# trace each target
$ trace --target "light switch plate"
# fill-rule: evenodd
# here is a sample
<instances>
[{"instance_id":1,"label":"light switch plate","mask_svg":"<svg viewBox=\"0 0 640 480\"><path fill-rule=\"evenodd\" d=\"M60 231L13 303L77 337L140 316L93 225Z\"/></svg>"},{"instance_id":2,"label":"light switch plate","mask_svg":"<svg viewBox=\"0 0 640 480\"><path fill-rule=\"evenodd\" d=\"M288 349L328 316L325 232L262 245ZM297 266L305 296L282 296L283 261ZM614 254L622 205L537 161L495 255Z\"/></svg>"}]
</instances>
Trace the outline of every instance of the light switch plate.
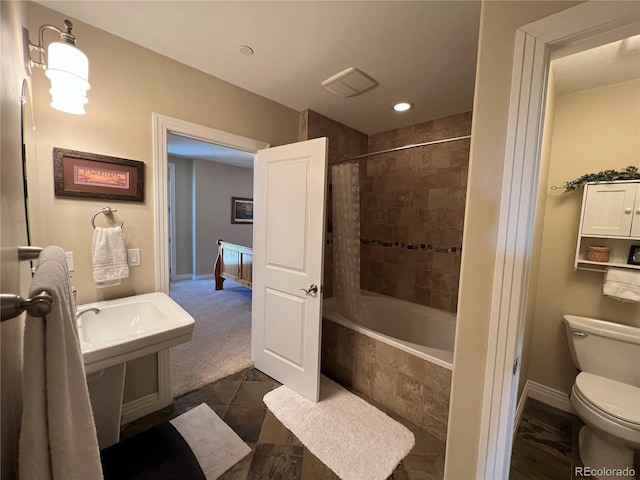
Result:
<instances>
[{"instance_id":1,"label":"light switch plate","mask_svg":"<svg viewBox=\"0 0 640 480\"><path fill-rule=\"evenodd\" d=\"M74 257L73 252L65 252L66 260L69 272L73 272L74 270Z\"/></svg>"},{"instance_id":2,"label":"light switch plate","mask_svg":"<svg viewBox=\"0 0 640 480\"><path fill-rule=\"evenodd\" d=\"M127 251L128 261L128 265L131 266L140 266L141 264L141 258L140 249L138 248L136 249L128 249Z\"/></svg>"}]
</instances>

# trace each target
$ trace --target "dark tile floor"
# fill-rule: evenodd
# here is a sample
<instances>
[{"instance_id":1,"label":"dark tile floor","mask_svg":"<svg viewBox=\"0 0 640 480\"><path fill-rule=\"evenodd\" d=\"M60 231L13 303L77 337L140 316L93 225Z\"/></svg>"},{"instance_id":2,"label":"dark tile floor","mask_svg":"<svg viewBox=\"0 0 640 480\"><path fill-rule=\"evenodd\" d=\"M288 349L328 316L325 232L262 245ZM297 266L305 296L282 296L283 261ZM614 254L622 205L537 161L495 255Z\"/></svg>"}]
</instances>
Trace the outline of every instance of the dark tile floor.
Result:
<instances>
[{"instance_id":1,"label":"dark tile floor","mask_svg":"<svg viewBox=\"0 0 640 480\"><path fill-rule=\"evenodd\" d=\"M527 401L514 443L512 453L510 475L510 480L569 480L573 478L574 466L581 465L577 445L577 433L583 424L578 417L547 405L529 397Z\"/></svg>"},{"instance_id":2,"label":"dark tile floor","mask_svg":"<svg viewBox=\"0 0 640 480\"><path fill-rule=\"evenodd\" d=\"M252 453L224 474L221 480L289 480L334 480L339 478L315 457L305 446L268 411L262 399L267 392L279 386L279 383L255 369L251 368L211 384L173 400L173 405L123 426L121 436L123 440L173 418L204 402L208 404L252 449ZM416 445L406 458L400 463L390 478L394 480L424 480L439 479L443 477L445 447L442 442L409 422L394 415L370 399L365 399L370 403L402 423L414 433Z\"/></svg>"}]
</instances>

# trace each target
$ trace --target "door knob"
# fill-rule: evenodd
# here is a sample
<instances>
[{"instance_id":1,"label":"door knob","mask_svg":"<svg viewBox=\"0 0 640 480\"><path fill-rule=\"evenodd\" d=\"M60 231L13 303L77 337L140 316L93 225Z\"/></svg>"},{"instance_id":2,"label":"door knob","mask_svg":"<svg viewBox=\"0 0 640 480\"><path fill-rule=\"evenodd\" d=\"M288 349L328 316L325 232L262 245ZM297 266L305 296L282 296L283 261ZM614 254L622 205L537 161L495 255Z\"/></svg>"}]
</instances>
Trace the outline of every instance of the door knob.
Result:
<instances>
[{"instance_id":1,"label":"door knob","mask_svg":"<svg viewBox=\"0 0 640 480\"><path fill-rule=\"evenodd\" d=\"M313 284L307 289L301 288L300 290L304 291L307 295L308 294L315 296L318 292L318 288L317 285Z\"/></svg>"}]
</instances>

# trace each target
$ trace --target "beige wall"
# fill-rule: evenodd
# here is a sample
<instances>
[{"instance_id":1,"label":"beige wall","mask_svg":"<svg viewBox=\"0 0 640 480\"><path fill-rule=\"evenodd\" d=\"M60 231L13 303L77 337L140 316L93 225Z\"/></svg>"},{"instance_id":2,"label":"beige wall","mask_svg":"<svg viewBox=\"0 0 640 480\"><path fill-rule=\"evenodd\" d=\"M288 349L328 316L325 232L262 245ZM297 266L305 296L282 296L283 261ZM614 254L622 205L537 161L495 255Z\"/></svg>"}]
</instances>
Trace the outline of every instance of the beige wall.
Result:
<instances>
[{"instance_id":1,"label":"beige wall","mask_svg":"<svg viewBox=\"0 0 640 480\"><path fill-rule=\"evenodd\" d=\"M71 18L79 47L89 58L91 87L86 115L75 116L56 111L49 106L48 82L42 71L36 70L33 77L36 122L38 130L38 169L30 176L30 183L38 186L34 190L34 210L37 214L32 223L37 226L33 241L40 245L55 244L75 253L75 269L72 280L78 291L78 302L83 303L155 291L153 174L152 151L152 113L155 112L276 145L296 142L298 131L298 112L193 69ZM52 147L58 147L143 161L145 165L145 202L139 203L55 198L53 192ZM118 208L116 219L124 222L125 240L130 248L141 248L142 266L131 269L130 277L119 286L97 290L93 284L91 272L91 216L106 204ZM42 24L62 25L65 16L34 3L29 3L29 28L32 38ZM146 381L148 386L142 390L152 394L154 373L144 367L136 368L133 361L128 367L125 397L131 398L128 392Z\"/></svg>"},{"instance_id":2,"label":"beige wall","mask_svg":"<svg viewBox=\"0 0 640 480\"><path fill-rule=\"evenodd\" d=\"M454 366L445 470L445 477L451 479L464 479L475 478L478 453L488 336L501 188L508 118L515 35L518 27L573 6L577 2L554 2L540 1L526 2L510 1L500 2L484 1L482 7L473 113L472 134L465 220Z\"/></svg>"},{"instance_id":3,"label":"beige wall","mask_svg":"<svg viewBox=\"0 0 640 480\"><path fill-rule=\"evenodd\" d=\"M174 239L176 247L176 268L175 275L183 275L187 274L192 275L193 271L193 230L192 226L193 222L193 160L175 157L169 157L167 162L175 164L175 206L176 238Z\"/></svg>"},{"instance_id":4,"label":"beige wall","mask_svg":"<svg viewBox=\"0 0 640 480\"><path fill-rule=\"evenodd\" d=\"M176 164L176 275L213 275L213 267L217 254L217 239L223 239L229 242L252 247L252 237L253 229L251 224L232 224L230 220L231 210L231 197L253 198L253 170L209 161L174 157L170 157L168 162ZM193 257L194 245L193 239L194 219L196 236L196 258Z\"/></svg>"},{"instance_id":5,"label":"beige wall","mask_svg":"<svg viewBox=\"0 0 640 480\"><path fill-rule=\"evenodd\" d=\"M217 255L217 240L222 239L229 242L251 247L253 228L252 224L231 224L231 197L253 198L253 169L242 168L209 161L194 160L195 202L196 271L196 275L213 275L214 265Z\"/></svg>"},{"instance_id":6,"label":"beige wall","mask_svg":"<svg viewBox=\"0 0 640 480\"><path fill-rule=\"evenodd\" d=\"M540 273L536 297L529 379L569 394L576 372L569 354L562 318L565 313L607 320L640 327L640 305L621 302L602 296L603 273L580 270L574 271L573 267L583 193L582 189L564 195L562 190L547 190L542 246L539 258ZM557 97L548 185L561 185L586 173L594 173L607 169L621 169L630 165L640 167L640 143L637 136L640 128L640 80L633 80Z\"/></svg>"}]
</instances>

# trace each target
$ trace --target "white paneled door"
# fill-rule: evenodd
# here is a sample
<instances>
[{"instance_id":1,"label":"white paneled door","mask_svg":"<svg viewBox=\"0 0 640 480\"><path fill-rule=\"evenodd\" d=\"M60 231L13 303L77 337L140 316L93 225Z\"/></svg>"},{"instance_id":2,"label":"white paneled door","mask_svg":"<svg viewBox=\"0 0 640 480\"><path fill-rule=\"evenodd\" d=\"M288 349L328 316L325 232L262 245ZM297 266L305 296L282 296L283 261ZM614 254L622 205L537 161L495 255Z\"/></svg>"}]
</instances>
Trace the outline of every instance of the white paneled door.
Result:
<instances>
[{"instance_id":1,"label":"white paneled door","mask_svg":"<svg viewBox=\"0 0 640 480\"><path fill-rule=\"evenodd\" d=\"M312 140L261 150L257 153L254 168L254 248L252 318L252 355L255 367L314 402L319 399L319 385L323 270L327 157L327 138Z\"/></svg>"}]
</instances>

